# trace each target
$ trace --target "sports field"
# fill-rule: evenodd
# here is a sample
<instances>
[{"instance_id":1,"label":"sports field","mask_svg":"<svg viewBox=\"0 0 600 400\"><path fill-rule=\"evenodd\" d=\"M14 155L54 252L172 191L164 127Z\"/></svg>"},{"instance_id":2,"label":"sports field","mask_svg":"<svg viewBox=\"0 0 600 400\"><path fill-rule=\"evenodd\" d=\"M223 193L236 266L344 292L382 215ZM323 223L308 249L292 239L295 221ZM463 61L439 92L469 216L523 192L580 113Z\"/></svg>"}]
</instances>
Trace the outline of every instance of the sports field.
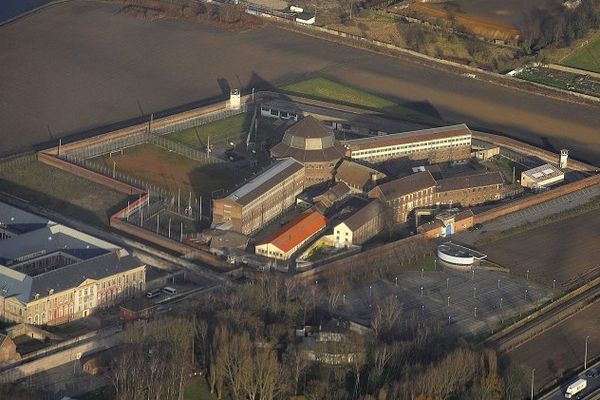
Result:
<instances>
[{"instance_id":1,"label":"sports field","mask_svg":"<svg viewBox=\"0 0 600 400\"><path fill-rule=\"evenodd\" d=\"M252 113L243 113L207 124L190 128L167 135L166 138L196 149L205 148L210 139L210 144L216 144L222 142L229 142L240 143L247 132L251 123Z\"/></svg>"},{"instance_id":2,"label":"sports field","mask_svg":"<svg viewBox=\"0 0 600 400\"><path fill-rule=\"evenodd\" d=\"M562 65L594 72L600 73L600 31L597 34L587 41L585 45L575 50L564 59L561 62Z\"/></svg>"},{"instance_id":3,"label":"sports field","mask_svg":"<svg viewBox=\"0 0 600 400\"><path fill-rule=\"evenodd\" d=\"M0 165L0 191L12 196L59 213L65 216L91 224L99 226L107 226L111 215L127 205L127 196L119 192L77 176L46 165L34 160L25 161L10 168Z\"/></svg>"},{"instance_id":4,"label":"sports field","mask_svg":"<svg viewBox=\"0 0 600 400\"><path fill-rule=\"evenodd\" d=\"M556 287L569 288L583 283L600 273L600 214L596 209L589 212L513 235L487 244L482 247L483 252L488 253L488 259L510 269L514 273L524 276L529 269L529 277L547 285L552 285L556 279Z\"/></svg>"},{"instance_id":5,"label":"sports field","mask_svg":"<svg viewBox=\"0 0 600 400\"><path fill-rule=\"evenodd\" d=\"M192 191L196 196L208 196L215 191L222 189L226 190L243 181L247 174L243 171L233 170L217 164L206 165L178 154L150 144L145 144L125 149L122 155L105 156L93 160L111 169L116 162L116 170L147 183L159 186L176 192L180 189L182 194Z\"/></svg>"}]
</instances>

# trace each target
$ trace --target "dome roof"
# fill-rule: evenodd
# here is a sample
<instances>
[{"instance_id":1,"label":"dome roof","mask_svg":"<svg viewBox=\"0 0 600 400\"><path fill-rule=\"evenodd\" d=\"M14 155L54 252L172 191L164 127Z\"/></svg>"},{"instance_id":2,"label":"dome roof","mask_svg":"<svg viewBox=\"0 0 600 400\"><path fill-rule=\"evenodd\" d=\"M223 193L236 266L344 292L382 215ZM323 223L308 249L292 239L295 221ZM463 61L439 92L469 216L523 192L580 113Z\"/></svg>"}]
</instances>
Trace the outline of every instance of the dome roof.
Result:
<instances>
[{"instance_id":1,"label":"dome roof","mask_svg":"<svg viewBox=\"0 0 600 400\"><path fill-rule=\"evenodd\" d=\"M334 133L321 124L317 119L311 116L307 116L286 130L282 141L271 149L271 155L276 158L291 157L301 162L323 162L337 160L344 156L344 148L335 138Z\"/></svg>"}]
</instances>

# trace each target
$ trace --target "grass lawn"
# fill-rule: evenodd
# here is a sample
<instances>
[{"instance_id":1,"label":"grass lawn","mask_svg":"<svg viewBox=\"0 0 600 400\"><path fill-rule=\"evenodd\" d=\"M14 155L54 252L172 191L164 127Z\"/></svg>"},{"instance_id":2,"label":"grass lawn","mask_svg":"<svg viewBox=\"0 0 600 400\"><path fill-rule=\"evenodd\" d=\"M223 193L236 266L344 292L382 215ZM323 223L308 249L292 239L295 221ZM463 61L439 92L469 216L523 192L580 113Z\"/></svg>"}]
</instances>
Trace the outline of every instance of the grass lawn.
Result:
<instances>
[{"instance_id":1,"label":"grass lawn","mask_svg":"<svg viewBox=\"0 0 600 400\"><path fill-rule=\"evenodd\" d=\"M195 127L190 128L164 136L166 138L196 149L204 147L208 143L209 137L211 143L217 143L225 141L240 142L240 139L245 136L249 128L252 117L252 113L244 113L213 122Z\"/></svg>"},{"instance_id":2,"label":"grass lawn","mask_svg":"<svg viewBox=\"0 0 600 400\"><path fill-rule=\"evenodd\" d=\"M168 189L175 193L180 189L182 194L192 191L198 196L209 196L215 191L221 189L226 190L243 181L248 174L244 171L234 171L218 164L204 164L151 144L145 144L125 149L123 154L113 155L111 159L106 156L93 159L96 163L110 168L115 161L116 170L133 178Z\"/></svg>"},{"instance_id":3,"label":"grass lawn","mask_svg":"<svg viewBox=\"0 0 600 400\"><path fill-rule=\"evenodd\" d=\"M210 393L210 390L204 378L200 377L193 377L188 383L185 388L184 393L184 400L216 400L216 396Z\"/></svg>"},{"instance_id":4,"label":"grass lawn","mask_svg":"<svg viewBox=\"0 0 600 400\"><path fill-rule=\"evenodd\" d=\"M567 66L600 73L600 32L598 32L582 47L576 49L564 59L561 62L561 64Z\"/></svg>"},{"instance_id":5,"label":"grass lawn","mask_svg":"<svg viewBox=\"0 0 600 400\"><path fill-rule=\"evenodd\" d=\"M109 217L127 204L127 196L105 186L99 185L85 179L61 170L46 165L33 159L28 158L11 165L0 163L0 191L25 201L57 212L63 215L97 226L108 226Z\"/></svg>"},{"instance_id":6,"label":"grass lawn","mask_svg":"<svg viewBox=\"0 0 600 400\"><path fill-rule=\"evenodd\" d=\"M362 90L346 86L342 84L323 78L315 78L308 80L299 82L284 86L280 88L283 92L292 95L296 95L319 100L328 101L340 104L365 108L381 112L387 115L398 118L433 123L442 122L433 117L397 104L391 101Z\"/></svg>"}]
</instances>

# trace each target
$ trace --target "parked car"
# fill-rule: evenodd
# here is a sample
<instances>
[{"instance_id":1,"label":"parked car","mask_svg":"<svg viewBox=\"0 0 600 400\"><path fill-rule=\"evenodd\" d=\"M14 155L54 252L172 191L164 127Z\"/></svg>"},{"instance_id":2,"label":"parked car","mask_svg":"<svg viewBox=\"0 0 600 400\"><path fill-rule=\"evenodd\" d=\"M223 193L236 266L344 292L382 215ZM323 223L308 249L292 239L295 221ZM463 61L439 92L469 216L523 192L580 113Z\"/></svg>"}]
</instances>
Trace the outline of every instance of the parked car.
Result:
<instances>
[{"instance_id":1,"label":"parked car","mask_svg":"<svg viewBox=\"0 0 600 400\"><path fill-rule=\"evenodd\" d=\"M160 295L161 294L161 290L159 289L156 289L149 291L146 293L146 297L150 299L151 299Z\"/></svg>"},{"instance_id":2,"label":"parked car","mask_svg":"<svg viewBox=\"0 0 600 400\"><path fill-rule=\"evenodd\" d=\"M173 295L177 293L177 289L169 286L167 286L162 289L162 292L169 295Z\"/></svg>"}]
</instances>

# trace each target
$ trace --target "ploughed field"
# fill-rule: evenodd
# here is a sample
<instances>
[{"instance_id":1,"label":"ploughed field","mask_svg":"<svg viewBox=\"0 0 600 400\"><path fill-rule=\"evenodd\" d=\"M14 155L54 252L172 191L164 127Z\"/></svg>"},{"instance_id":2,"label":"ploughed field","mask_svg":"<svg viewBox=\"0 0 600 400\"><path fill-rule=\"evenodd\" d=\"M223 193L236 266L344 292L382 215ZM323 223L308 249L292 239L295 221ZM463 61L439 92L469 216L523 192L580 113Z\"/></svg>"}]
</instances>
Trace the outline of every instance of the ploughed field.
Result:
<instances>
[{"instance_id":1,"label":"ploughed field","mask_svg":"<svg viewBox=\"0 0 600 400\"><path fill-rule=\"evenodd\" d=\"M589 334L588 361L594 358L600 354L600 302L597 302L590 306L570 317L529 341L507 353L512 362L526 366L528 370L535 367L535 383L537 390L559 377L567 370L583 366L585 347L585 339Z\"/></svg>"},{"instance_id":2,"label":"ploughed field","mask_svg":"<svg viewBox=\"0 0 600 400\"><path fill-rule=\"evenodd\" d=\"M253 88L259 90L320 76L376 94L402 106L448 122L465 122L473 128L492 130L554 149L569 148L572 156L593 162L600 159L600 136L596 133L600 122L598 107L588 107L535 95L420 65L406 60L380 55L281 29L273 25L238 33L203 24L169 19L142 21L120 13L118 3L75 0L55 5L0 27L0 91L2 95L0 110L0 153L9 153L44 142L56 145L58 138L78 133L93 134L108 130L107 125L131 121L154 112L184 108L227 95L226 85L243 88L247 94Z\"/></svg>"},{"instance_id":3,"label":"ploughed field","mask_svg":"<svg viewBox=\"0 0 600 400\"><path fill-rule=\"evenodd\" d=\"M525 275L529 269L529 277L551 286L556 279L556 286L564 289L583 284L600 273L600 211L595 210L589 212L513 235L490 243L483 246L482 250L487 254L489 259L510 269L513 273Z\"/></svg>"}]
</instances>

